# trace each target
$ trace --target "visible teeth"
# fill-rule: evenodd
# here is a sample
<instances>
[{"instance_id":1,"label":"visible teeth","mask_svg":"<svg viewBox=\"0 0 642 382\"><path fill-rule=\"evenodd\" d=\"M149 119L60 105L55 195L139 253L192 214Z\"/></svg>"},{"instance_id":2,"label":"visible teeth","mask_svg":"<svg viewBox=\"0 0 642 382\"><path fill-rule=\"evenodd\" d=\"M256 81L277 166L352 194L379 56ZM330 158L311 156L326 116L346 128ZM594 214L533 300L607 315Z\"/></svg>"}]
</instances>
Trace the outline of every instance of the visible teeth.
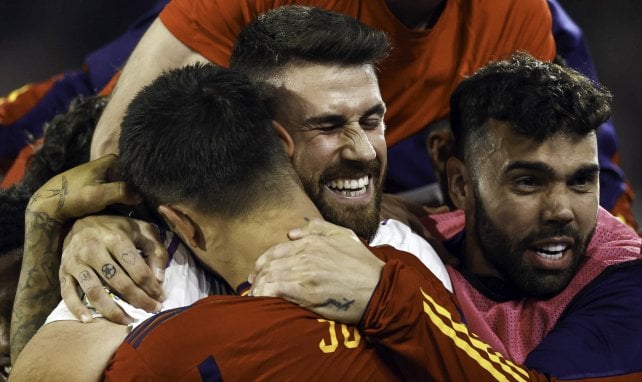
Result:
<instances>
[{"instance_id":1,"label":"visible teeth","mask_svg":"<svg viewBox=\"0 0 642 382\"><path fill-rule=\"evenodd\" d=\"M563 254L563 251L567 249L567 246L563 244L549 244L544 246L537 248L538 255L547 259L555 260L561 258Z\"/></svg>"},{"instance_id":2,"label":"visible teeth","mask_svg":"<svg viewBox=\"0 0 642 382\"><path fill-rule=\"evenodd\" d=\"M566 245L562 244L548 244L548 245L538 248L541 250L550 253L555 253L560 252L566 249Z\"/></svg>"},{"instance_id":3,"label":"visible teeth","mask_svg":"<svg viewBox=\"0 0 642 382\"><path fill-rule=\"evenodd\" d=\"M561 258L562 257L562 253L561 252L557 254L549 254L541 252L538 251L537 254L542 257L547 259L556 260Z\"/></svg>"},{"instance_id":4,"label":"visible teeth","mask_svg":"<svg viewBox=\"0 0 642 382\"><path fill-rule=\"evenodd\" d=\"M327 185L331 188L336 190L357 191L362 194L362 189L369 184L369 179L367 175L363 177L358 179L339 179L330 181Z\"/></svg>"}]
</instances>

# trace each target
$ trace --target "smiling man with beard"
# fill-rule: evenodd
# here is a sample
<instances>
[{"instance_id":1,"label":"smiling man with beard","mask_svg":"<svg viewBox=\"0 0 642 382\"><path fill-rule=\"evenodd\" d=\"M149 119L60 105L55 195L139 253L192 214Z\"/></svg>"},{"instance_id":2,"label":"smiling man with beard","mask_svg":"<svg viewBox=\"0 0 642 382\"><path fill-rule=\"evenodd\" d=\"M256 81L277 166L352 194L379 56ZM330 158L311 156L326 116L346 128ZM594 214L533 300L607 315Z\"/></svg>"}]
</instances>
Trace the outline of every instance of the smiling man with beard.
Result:
<instances>
[{"instance_id":1,"label":"smiling man with beard","mask_svg":"<svg viewBox=\"0 0 642 382\"><path fill-rule=\"evenodd\" d=\"M455 154L446 163L450 199L460 211L434 216L437 228L446 239L452 253L460 257L461 266L449 269L455 292L470 329L514 361L548 374L566 379L620 375L628 371L639 371L642 364L642 281L642 266L639 237L633 230L599 207L599 172L596 128L609 117L611 96L607 90L570 69L536 60L524 54L517 54L509 60L492 63L461 83L451 97L451 124L456 143Z\"/></svg>"},{"instance_id":2,"label":"smiling man with beard","mask_svg":"<svg viewBox=\"0 0 642 382\"><path fill-rule=\"evenodd\" d=\"M637 380L624 374L642 370L642 272L641 239L632 229L598 206L599 195L596 129L609 116L611 96L608 91L572 70L519 54L506 61L494 62L462 82L451 98L451 120L457 151L445 162L450 198L458 210L426 217L423 222L444 240L451 253L459 258L460 264L448 270L461 311L471 332L513 361L549 375L565 379L613 376ZM305 288L292 293L291 283L318 284L314 292L322 294L334 284L350 278L358 267L328 272L322 255L317 260L308 255L304 262L315 264L313 277L300 272L294 277L284 270L297 269L303 262L294 252L288 256L270 253L258 261L253 287L257 295L281 295L308 307L312 299ZM353 280L351 288L360 285Z\"/></svg>"}]
</instances>

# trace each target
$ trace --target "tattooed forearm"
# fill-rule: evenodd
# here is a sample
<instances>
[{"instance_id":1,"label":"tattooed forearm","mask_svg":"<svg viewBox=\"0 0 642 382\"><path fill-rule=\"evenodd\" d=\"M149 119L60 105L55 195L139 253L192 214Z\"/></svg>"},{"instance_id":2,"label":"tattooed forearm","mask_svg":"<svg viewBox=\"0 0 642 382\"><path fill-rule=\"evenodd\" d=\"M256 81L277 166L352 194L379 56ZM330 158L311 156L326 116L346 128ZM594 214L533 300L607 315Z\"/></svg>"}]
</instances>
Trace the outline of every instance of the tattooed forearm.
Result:
<instances>
[{"instance_id":1,"label":"tattooed forearm","mask_svg":"<svg viewBox=\"0 0 642 382\"><path fill-rule=\"evenodd\" d=\"M352 305L355 301L354 299L350 300L343 298L344 302L343 303L336 300L332 298L328 298L325 303L320 305L320 307L324 307L330 305L336 307L337 311L347 311Z\"/></svg>"},{"instance_id":2,"label":"tattooed forearm","mask_svg":"<svg viewBox=\"0 0 642 382\"><path fill-rule=\"evenodd\" d=\"M14 362L19 353L36 331L40 327L59 299L60 293L58 280L59 258L57 253L59 237L61 232L61 223L51 218L48 214L38 211L27 209L25 216L25 239L23 261L12 314L11 331L11 357Z\"/></svg>"}]
</instances>

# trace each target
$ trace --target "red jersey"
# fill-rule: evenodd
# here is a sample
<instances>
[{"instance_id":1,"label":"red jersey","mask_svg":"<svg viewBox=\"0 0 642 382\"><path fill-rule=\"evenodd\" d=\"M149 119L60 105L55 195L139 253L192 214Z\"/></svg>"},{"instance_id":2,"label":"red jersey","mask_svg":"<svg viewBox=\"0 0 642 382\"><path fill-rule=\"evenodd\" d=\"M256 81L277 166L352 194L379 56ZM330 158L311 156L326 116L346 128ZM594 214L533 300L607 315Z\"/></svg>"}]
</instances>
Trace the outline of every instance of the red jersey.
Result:
<instances>
[{"instance_id":1,"label":"red jersey","mask_svg":"<svg viewBox=\"0 0 642 382\"><path fill-rule=\"evenodd\" d=\"M129 334L110 362L105 374L105 381L144 380L221 381L300 380L351 380L385 381L398 380L475 381L505 381L550 380L511 363L470 333L462 322L452 296L443 286L414 256L386 247L378 247L371 250L385 262L380 282L358 328L324 319L302 308L278 298L262 298L231 296L211 296L191 306L161 313L146 321ZM642 377L642 373L634 376L617 377L603 381L625 381L635 377Z\"/></svg>"},{"instance_id":2,"label":"red jersey","mask_svg":"<svg viewBox=\"0 0 642 382\"><path fill-rule=\"evenodd\" d=\"M553 23L545 0L448 0L438 21L430 30L418 31L407 28L390 12L384 0L172 0L159 16L168 30L184 44L219 66L227 66L236 37L257 15L279 6L296 4L314 6L352 16L367 25L387 32L394 48L392 54L382 65L379 77L382 96L387 105L386 120L386 142L391 146L432 124L448 115L450 94L461 80L492 60L504 58L517 51L524 51L542 60L552 60L555 55L555 45L551 29Z\"/></svg>"}]
</instances>

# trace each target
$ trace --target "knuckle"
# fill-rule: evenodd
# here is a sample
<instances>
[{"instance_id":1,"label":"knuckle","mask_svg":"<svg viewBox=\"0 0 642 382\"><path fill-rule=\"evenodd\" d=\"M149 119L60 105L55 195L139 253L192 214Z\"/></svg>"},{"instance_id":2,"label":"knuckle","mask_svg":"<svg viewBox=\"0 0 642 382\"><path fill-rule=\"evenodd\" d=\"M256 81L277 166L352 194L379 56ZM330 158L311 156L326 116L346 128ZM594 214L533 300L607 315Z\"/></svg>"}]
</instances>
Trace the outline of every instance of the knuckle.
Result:
<instances>
[{"instance_id":1,"label":"knuckle","mask_svg":"<svg viewBox=\"0 0 642 382\"><path fill-rule=\"evenodd\" d=\"M128 282L117 283L119 285L114 285L114 289L120 294L124 296L126 300L130 300L134 301L138 295L139 289L135 284L128 280Z\"/></svg>"},{"instance_id":2,"label":"knuckle","mask_svg":"<svg viewBox=\"0 0 642 382\"><path fill-rule=\"evenodd\" d=\"M138 225L138 228L141 233L141 234L155 238L159 238L160 234L158 229L156 225L144 221L132 219L132 223Z\"/></svg>"},{"instance_id":3,"label":"knuckle","mask_svg":"<svg viewBox=\"0 0 642 382\"><path fill-rule=\"evenodd\" d=\"M148 267L140 268L142 269L139 269L131 274L132 279L139 285L146 285L150 283L156 279L153 277L151 269Z\"/></svg>"},{"instance_id":4,"label":"knuckle","mask_svg":"<svg viewBox=\"0 0 642 382\"><path fill-rule=\"evenodd\" d=\"M102 286L96 285L90 285L92 286L87 286L83 288L83 290L88 298L92 301L98 301L105 292Z\"/></svg>"}]
</instances>

